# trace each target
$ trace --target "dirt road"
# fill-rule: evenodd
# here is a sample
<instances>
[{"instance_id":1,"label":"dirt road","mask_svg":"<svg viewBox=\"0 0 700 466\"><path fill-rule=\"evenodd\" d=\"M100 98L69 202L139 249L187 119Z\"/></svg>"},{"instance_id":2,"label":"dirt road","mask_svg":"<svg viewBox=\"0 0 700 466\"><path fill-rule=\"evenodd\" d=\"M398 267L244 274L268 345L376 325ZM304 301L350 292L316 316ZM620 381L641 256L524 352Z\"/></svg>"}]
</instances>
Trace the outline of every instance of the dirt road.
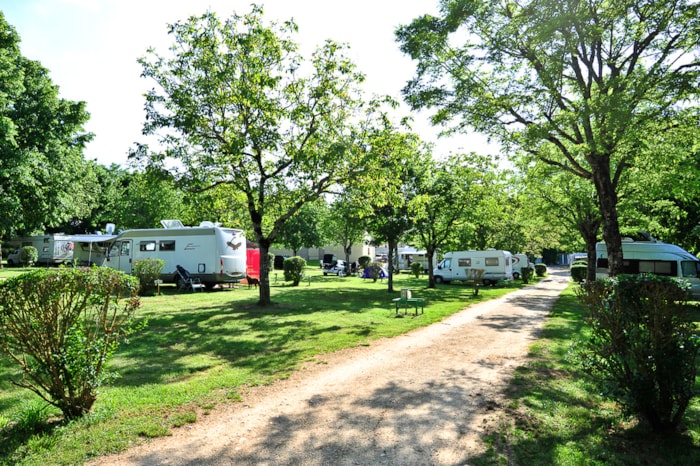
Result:
<instances>
[{"instance_id":1,"label":"dirt road","mask_svg":"<svg viewBox=\"0 0 700 466\"><path fill-rule=\"evenodd\" d=\"M311 364L288 379L267 387L256 388L246 395L243 402L220 408L191 426L177 429L171 437L161 438L118 455L103 458L91 464L101 465L452 465L468 463L470 456L482 452L480 439L485 423L503 402L502 392L515 368L524 362L528 346L534 342L551 306L568 281L567 270L550 269L550 275L538 284L509 294L499 299L471 306L441 322L399 337L373 342L371 346L348 349L320 358L325 364Z\"/></svg>"}]
</instances>

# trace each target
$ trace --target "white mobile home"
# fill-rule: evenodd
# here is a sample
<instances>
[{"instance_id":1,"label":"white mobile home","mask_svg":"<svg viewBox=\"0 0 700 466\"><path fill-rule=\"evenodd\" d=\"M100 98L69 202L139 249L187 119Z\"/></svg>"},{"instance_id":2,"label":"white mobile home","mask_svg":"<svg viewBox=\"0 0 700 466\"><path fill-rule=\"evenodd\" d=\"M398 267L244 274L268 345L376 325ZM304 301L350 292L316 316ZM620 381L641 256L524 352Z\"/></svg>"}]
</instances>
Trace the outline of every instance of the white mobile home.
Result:
<instances>
[{"instance_id":1,"label":"white mobile home","mask_svg":"<svg viewBox=\"0 0 700 466\"><path fill-rule=\"evenodd\" d=\"M243 230L222 227L211 222L203 222L198 226L185 226L178 220L164 220L160 222L165 228L139 229L127 230L115 235L84 235L78 238L77 247L80 265L93 264L110 267L131 274L136 261L146 259L160 259L166 262L160 278L167 283L178 283L180 279L176 269L178 265L187 270L192 278L198 278L208 289L219 283L227 283L241 281L246 275L246 239Z\"/></svg>"},{"instance_id":2,"label":"white mobile home","mask_svg":"<svg viewBox=\"0 0 700 466\"><path fill-rule=\"evenodd\" d=\"M522 274L522 268L530 268L534 271L535 264L531 262L526 254L512 254L513 272L513 279L519 279Z\"/></svg>"},{"instance_id":3,"label":"white mobile home","mask_svg":"<svg viewBox=\"0 0 700 466\"><path fill-rule=\"evenodd\" d=\"M427 251L423 250L418 250L409 246L408 248L398 248L398 257L396 262L398 265L398 270L406 270L411 271L412 264L416 262L421 264L425 273L429 270L429 264ZM437 263L437 258L434 253L433 260L433 264Z\"/></svg>"},{"instance_id":4,"label":"white mobile home","mask_svg":"<svg viewBox=\"0 0 700 466\"><path fill-rule=\"evenodd\" d=\"M691 293L694 300L700 300L700 260L696 257L678 246L671 244L655 241L639 241L623 240L622 245L624 273L634 274L647 273L682 278L691 284ZM604 277L609 275L608 264L608 256L605 243L601 242L596 244L596 276Z\"/></svg>"},{"instance_id":5,"label":"white mobile home","mask_svg":"<svg viewBox=\"0 0 700 466\"><path fill-rule=\"evenodd\" d=\"M3 246L12 252L26 246L32 246L37 249L38 255L37 265L56 265L72 261L74 250L74 243L71 235L66 235L61 232L56 234L51 234L32 236L18 237L5 241ZM13 255L8 261L8 266L19 265L19 263L14 263L16 255Z\"/></svg>"},{"instance_id":6,"label":"white mobile home","mask_svg":"<svg viewBox=\"0 0 700 466\"><path fill-rule=\"evenodd\" d=\"M478 252L477 250L449 252L444 254L443 259L433 271L434 278L437 283L447 283L457 280L464 281L468 280L472 269L483 270L482 279L484 285L494 284L500 280L509 280L513 278L512 255L509 251L492 249Z\"/></svg>"}]
</instances>

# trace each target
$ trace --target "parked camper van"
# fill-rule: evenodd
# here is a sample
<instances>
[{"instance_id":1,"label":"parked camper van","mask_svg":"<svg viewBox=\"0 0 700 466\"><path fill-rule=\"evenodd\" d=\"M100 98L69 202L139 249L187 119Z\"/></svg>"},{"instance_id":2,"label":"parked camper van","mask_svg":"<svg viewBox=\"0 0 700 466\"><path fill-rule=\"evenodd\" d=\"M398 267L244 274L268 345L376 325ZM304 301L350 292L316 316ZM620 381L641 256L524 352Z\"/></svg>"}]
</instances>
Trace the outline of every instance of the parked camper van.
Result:
<instances>
[{"instance_id":1,"label":"parked camper van","mask_svg":"<svg viewBox=\"0 0 700 466\"><path fill-rule=\"evenodd\" d=\"M535 263L530 262L527 254L513 254L512 256L513 278L517 280L523 275L522 269L527 268L531 268L534 274Z\"/></svg>"},{"instance_id":2,"label":"parked camper van","mask_svg":"<svg viewBox=\"0 0 700 466\"><path fill-rule=\"evenodd\" d=\"M456 280L465 281L469 279L470 269L479 269L484 270L482 277L483 284L486 285L494 284L500 280L509 280L513 278L512 255L509 251L499 250L489 250L481 251L471 250L467 251L448 252L444 254L443 259L433 272L436 283L448 283Z\"/></svg>"},{"instance_id":3,"label":"parked camper van","mask_svg":"<svg viewBox=\"0 0 700 466\"><path fill-rule=\"evenodd\" d=\"M429 268L429 264L427 252L424 250L418 250L414 248L399 248L398 250L397 270L402 271L402 270L411 271L412 264L417 262L421 264L424 272L428 272ZM436 258L434 257L433 259L436 264Z\"/></svg>"},{"instance_id":4,"label":"parked camper van","mask_svg":"<svg viewBox=\"0 0 700 466\"><path fill-rule=\"evenodd\" d=\"M622 245L624 272L630 274L647 273L682 278L691 284L691 292L693 299L700 300L700 260L678 246L657 241L641 241L623 240ZM599 278L608 276L608 256L605 242L596 243L596 274Z\"/></svg>"},{"instance_id":5,"label":"parked camper van","mask_svg":"<svg viewBox=\"0 0 700 466\"><path fill-rule=\"evenodd\" d=\"M178 265L187 270L192 278L197 278L209 289L219 283L236 282L246 277L246 237L242 230L222 227L211 222L203 222L198 226L185 226L178 220L162 220L163 228L126 230L113 237L106 237L105 247L92 252L92 262L132 274L134 262L144 259L160 259L166 262L160 278L167 283L177 283L181 280L176 269ZM99 241L98 235L91 235L92 242Z\"/></svg>"},{"instance_id":6,"label":"parked camper van","mask_svg":"<svg viewBox=\"0 0 700 466\"><path fill-rule=\"evenodd\" d=\"M60 233L43 235L12 238L4 243L4 247L14 251L8 257L8 266L19 265L19 255L18 250L25 246L32 246L37 249L38 254L37 265L51 266L69 262L73 260L74 246L72 236Z\"/></svg>"}]
</instances>

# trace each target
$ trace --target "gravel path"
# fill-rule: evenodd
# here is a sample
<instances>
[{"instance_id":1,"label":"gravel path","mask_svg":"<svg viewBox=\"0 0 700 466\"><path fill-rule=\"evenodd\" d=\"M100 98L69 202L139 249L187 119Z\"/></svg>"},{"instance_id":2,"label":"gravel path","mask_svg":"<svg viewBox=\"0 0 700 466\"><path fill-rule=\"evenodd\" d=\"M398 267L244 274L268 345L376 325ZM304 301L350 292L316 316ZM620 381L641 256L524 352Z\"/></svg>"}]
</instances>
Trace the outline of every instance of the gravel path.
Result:
<instances>
[{"instance_id":1,"label":"gravel path","mask_svg":"<svg viewBox=\"0 0 700 466\"><path fill-rule=\"evenodd\" d=\"M269 386L252 389L241 402L221 407L192 425L174 430L173 436L157 439L123 453L98 459L93 465L452 465L467 463L470 457L483 451L480 438L493 415L504 402L502 394L514 369L525 361L528 346L534 342L555 299L568 283L568 270L550 268L548 277L536 285L524 288L498 299L471 306L443 321L399 337L373 342L371 346L354 348L323 356L289 378Z\"/></svg>"}]
</instances>

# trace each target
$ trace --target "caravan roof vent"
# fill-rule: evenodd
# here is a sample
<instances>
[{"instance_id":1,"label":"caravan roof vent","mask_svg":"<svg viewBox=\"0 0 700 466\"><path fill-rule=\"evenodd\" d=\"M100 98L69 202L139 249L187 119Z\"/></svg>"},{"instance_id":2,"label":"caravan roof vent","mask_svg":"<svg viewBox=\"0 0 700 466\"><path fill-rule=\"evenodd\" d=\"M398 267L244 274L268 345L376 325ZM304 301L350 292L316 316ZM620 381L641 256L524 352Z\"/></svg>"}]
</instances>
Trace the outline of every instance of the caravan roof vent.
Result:
<instances>
[{"instance_id":1,"label":"caravan roof vent","mask_svg":"<svg viewBox=\"0 0 700 466\"><path fill-rule=\"evenodd\" d=\"M163 227L167 229L184 228L184 225L180 220L176 219L171 219L169 220L161 220L160 222Z\"/></svg>"},{"instance_id":2,"label":"caravan roof vent","mask_svg":"<svg viewBox=\"0 0 700 466\"><path fill-rule=\"evenodd\" d=\"M202 221L199 226L202 227L214 227L215 225L213 222L209 221Z\"/></svg>"}]
</instances>

